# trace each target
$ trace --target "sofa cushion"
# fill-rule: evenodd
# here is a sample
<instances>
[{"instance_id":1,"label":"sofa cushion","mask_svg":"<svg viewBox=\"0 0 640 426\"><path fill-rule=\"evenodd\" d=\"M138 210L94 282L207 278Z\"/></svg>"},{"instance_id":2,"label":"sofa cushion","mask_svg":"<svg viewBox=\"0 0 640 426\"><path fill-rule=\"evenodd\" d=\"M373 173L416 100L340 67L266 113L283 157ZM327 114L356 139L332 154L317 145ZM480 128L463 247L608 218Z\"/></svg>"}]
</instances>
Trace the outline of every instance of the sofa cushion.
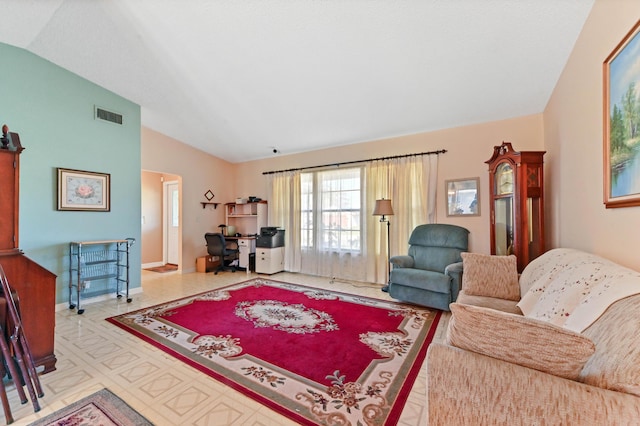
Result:
<instances>
[{"instance_id":1,"label":"sofa cushion","mask_svg":"<svg viewBox=\"0 0 640 426\"><path fill-rule=\"evenodd\" d=\"M463 265L462 288L467 295L485 296L515 301L520 300L520 289L518 281L517 264L515 255L503 256L488 255L476 253L462 253Z\"/></svg>"},{"instance_id":2,"label":"sofa cushion","mask_svg":"<svg viewBox=\"0 0 640 426\"><path fill-rule=\"evenodd\" d=\"M504 312L512 313L518 315L522 315L521 309L517 307L517 302L515 301L484 296L469 295L464 291L460 291L456 300L455 301L461 304L471 305L488 308Z\"/></svg>"},{"instance_id":3,"label":"sofa cushion","mask_svg":"<svg viewBox=\"0 0 640 426\"><path fill-rule=\"evenodd\" d=\"M399 285L433 291L439 293L451 293L451 277L442 273L425 270L408 268L394 268L391 273L391 281L393 286Z\"/></svg>"},{"instance_id":4,"label":"sofa cushion","mask_svg":"<svg viewBox=\"0 0 640 426\"><path fill-rule=\"evenodd\" d=\"M457 347L568 379L576 380L585 364L595 351L595 345L590 339L582 335L545 322L513 314L475 306L452 303L450 307L452 313L447 334L447 343Z\"/></svg>"},{"instance_id":5,"label":"sofa cushion","mask_svg":"<svg viewBox=\"0 0 640 426\"><path fill-rule=\"evenodd\" d=\"M565 379L461 349L432 342L428 349L427 360L426 405L428 412L426 425L587 425L609 426L636 425L640 416L640 397L586 385L582 383Z\"/></svg>"}]
</instances>

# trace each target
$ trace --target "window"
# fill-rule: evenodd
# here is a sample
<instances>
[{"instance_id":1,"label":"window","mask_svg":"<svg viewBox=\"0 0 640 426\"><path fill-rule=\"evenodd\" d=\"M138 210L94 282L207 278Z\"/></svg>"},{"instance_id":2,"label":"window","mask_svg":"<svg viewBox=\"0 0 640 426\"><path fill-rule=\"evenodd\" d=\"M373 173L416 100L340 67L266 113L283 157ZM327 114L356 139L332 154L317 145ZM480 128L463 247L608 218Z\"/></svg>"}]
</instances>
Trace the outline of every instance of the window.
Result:
<instances>
[{"instance_id":1,"label":"window","mask_svg":"<svg viewBox=\"0 0 640 426\"><path fill-rule=\"evenodd\" d=\"M301 247L308 249L314 248L323 251L339 251L360 252L362 245L361 221L362 215L362 167L348 169L321 171L301 174Z\"/></svg>"}]
</instances>

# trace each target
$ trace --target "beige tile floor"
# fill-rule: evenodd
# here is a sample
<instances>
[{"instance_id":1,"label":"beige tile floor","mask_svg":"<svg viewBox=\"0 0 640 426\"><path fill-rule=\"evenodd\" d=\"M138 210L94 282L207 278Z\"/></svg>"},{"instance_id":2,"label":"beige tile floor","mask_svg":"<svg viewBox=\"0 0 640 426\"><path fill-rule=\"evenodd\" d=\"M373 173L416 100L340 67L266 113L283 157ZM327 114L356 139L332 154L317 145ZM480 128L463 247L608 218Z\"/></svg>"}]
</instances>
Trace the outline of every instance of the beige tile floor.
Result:
<instances>
[{"instance_id":1,"label":"beige tile floor","mask_svg":"<svg viewBox=\"0 0 640 426\"><path fill-rule=\"evenodd\" d=\"M8 388L15 425L25 425L98 390L108 388L158 426L171 425L292 425L297 424L203 374L124 331L107 322L105 318L248 279L258 275L241 272L213 274L171 272L165 274L142 271L142 293L133 294L133 300L129 305L123 300L113 299L84 305L85 311L83 316L65 308L56 313L55 348L57 359L57 370L40 377L46 395L40 401L42 410L34 414L31 403L21 405L13 387ZM391 300L376 284L352 283L298 274L280 273L270 277L278 280L303 284L366 296ZM427 424L425 408L426 370L423 366L404 409L399 424L405 426L423 425ZM444 314L434 340L442 340L448 317ZM0 415L0 424L4 424L4 416Z\"/></svg>"}]
</instances>

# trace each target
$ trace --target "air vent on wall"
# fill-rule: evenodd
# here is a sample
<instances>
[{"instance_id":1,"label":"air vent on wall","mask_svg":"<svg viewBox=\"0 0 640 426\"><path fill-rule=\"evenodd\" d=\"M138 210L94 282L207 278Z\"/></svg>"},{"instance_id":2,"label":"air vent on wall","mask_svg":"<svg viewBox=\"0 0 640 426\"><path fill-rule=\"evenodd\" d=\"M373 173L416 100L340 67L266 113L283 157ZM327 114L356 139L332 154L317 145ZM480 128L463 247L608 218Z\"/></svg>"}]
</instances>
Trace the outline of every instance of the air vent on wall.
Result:
<instances>
[{"instance_id":1,"label":"air vent on wall","mask_svg":"<svg viewBox=\"0 0 640 426\"><path fill-rule=\"evenodd\" d=\"M104 109L99 107L95 107L95 118L103 120L122 125L123 121L123 116L120 114L114 112L108 111Z\"/></svg>"}]
</instances>

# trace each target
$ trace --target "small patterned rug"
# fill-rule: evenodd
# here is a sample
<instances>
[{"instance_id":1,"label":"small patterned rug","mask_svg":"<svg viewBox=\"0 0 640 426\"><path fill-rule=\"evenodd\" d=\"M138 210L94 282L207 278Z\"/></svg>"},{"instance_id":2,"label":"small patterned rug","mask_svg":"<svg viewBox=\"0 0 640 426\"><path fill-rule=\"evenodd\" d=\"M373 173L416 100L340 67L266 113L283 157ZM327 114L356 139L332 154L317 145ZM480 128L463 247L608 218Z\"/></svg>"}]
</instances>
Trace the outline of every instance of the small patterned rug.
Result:
<instances>
[{"instance_id":1,"label":"small patterned rug","mask_svg":"<svg viewBox=\"0 0 640 426\"><path fill-rule=\"evenodd\" d=\"M144 270L148 271L162 273L177 271L178 269L178 265L172 264L165 264L165 265L158 267L147 268Z\"/></svg>"},{"instance_id":2,"label":"small patterned rug","mask_svg":"<svg viewBox=\"0 0 640 426\"><path fill-rule=\"evenodd\" d=\"M380 425L397 423L408 396L425 358L427 348L433 337L441 312L420 307L266 279L259 278L113 317L107 320L212 377L301 424Z\"/></svg>"},{"instance_id":3,"label":"small patterned rug","mask_svg":"<svg viewBox=\"0 0 640 426\"><path fill-rule=\"evenodd\" d=\"M153 424L123 401L117 396L107 389L103 389L49 415L30 424L29 426L135 426L153 426Z\"/></svg>"}]
</instances>

